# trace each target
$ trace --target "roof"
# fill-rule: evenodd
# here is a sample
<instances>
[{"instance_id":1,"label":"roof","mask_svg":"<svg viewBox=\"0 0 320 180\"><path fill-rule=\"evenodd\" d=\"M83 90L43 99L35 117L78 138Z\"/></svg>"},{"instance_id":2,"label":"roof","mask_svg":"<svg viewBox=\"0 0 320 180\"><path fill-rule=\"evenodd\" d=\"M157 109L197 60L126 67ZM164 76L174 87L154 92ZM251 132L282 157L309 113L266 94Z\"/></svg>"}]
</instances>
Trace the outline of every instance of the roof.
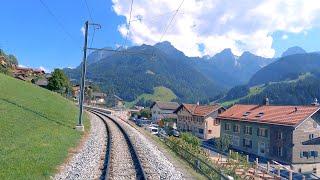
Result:
<instances>
[{"instance_id":1,"label":"roof","mask_svg":"<svg viewBox=\"0 0 320 180\"><path fill-rule=\"evenodd\" d=\"M39 86L47 86L48 84L48 80L46 79L39 79L35 81L35 84Z\"/></svg>"},{"instance_id":2,"label":"roof","mask_svg":"<svg viewBox=\"0 0 320 180\"><path fill-rule=\"evenodd\" d=\"M295 126L299 124L304 120L318 111L320 107L318 106L282 106L260 105L244 105L238 104L233 106L218 116L219 119L224 119L241 121L261 123L272 124L280 125Z\"/></svg>"},{"instance_id":3,"label":"roof","mask_svg":"<svg viewBox=\"0 0 320 180\"><path fill-rule=\"evenodd\" d=\"M98 92L94 92L93 91L92 96L97 97L106 97L106 95L107 94Z\"/></svg>"},{"instance_id":4,"label":"roof","mask_svg":"<svg viewBox=\"0 0 320 180\"><path fill-rule=\"evenodd\" d=\"M123 99L116 95L114 95L115 98L120 101L123 101Z\"/></svg>"},{"instance_id":5,"label":"roof","mask_svg":"<svg viewBox=\"0 0 320 180\"><path fill-rule=\"evenodd\" d=\"M215 111L220 110L218 109L223 108L220 104L206 105L189 104L182 104L175 112L179 111L182 107L185 107L187 111L189 111L192 115L197 116L206 116L210 114Z\"/></svg>"},{"instance_id":6,"label":"roof","mask_svg":"<svg viewBox=\"0 0 320 180\"><path fill-rule=\"evenodd\" d=\"M172 119L177 119L177 115L175 114L161 114L159 115L160 119L167 119L171 118Z\"/></svg>"},{"instance_id":7,"label":"roof","mask_svg":"<svg viewBox=\"0 0 320 180\"><path fill-rule=\"evenodd\" d=\"M179 106L180 105L176 102L166 102L156 101L150 106L150 110L154 105L158 104L157 105L160 109L167 110L176 110Z\"/></svg>"}]
</instances>

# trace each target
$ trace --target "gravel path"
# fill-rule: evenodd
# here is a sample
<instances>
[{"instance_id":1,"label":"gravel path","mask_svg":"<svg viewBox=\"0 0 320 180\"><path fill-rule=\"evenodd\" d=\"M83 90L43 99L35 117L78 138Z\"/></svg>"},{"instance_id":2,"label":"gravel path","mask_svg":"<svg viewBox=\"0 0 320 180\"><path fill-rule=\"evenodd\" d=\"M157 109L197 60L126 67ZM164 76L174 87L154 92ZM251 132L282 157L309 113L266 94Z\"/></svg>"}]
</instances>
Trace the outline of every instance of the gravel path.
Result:
<instances>
[{"instance_id":1,"label":"gravel path","mask_svg":"<svg viewBox=\"0 0 320 180\"><path fill-rule=\"evenodd\" d=\"M123 127L130 137L131 140L136 148L139 158L141 161L144 168L144 169L148 175L148 179L163 179L178 180L183 179L182 173L176 169L173 165L165 156L162 152L158 150L157 146L152 143L138 131L129 125L116 117L110 116L111 117L112 117Z\"/></svg>"},{"instance_id":2,"label":"gravel path","mask_svg":"<svg viewBox=\"0 0 320 180\"><path fill-rule=\"evenodd\" d=\"M78 153L74 154L68 163L62 165L61 169L62 169L59 173L55 175L53 179L73 179L71 180L80 179L96 179L100 177L101 171L99 168L101 161L101 157L103 157L105 153L103 152L105 148L106 144L106 131L104 123L97 117L89 112L90 117L91 127L89 136L86 141L78 151Z\"/></svg>"}]
</instances>

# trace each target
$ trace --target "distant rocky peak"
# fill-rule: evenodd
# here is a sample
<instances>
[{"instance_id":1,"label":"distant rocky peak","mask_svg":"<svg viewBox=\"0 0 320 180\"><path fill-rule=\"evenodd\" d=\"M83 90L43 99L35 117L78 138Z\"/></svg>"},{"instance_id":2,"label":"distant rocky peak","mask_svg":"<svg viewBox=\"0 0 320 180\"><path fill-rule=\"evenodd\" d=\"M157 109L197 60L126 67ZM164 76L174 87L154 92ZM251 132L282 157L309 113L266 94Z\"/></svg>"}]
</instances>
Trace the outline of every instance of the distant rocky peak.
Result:
<instances>
[{"instance_id":1,"label":"distant rocky peak","mask_svg":"<svg viewBox=\"0 0 320 180\"><path fill-rule=\"evenodd\" d=\"M291 47L287 49L287 50L282 53L281 57L283 57L296 54L303 54L307 53L304 49L298 46L293 46L295 47Z\"/></svg>"}]
</instances>

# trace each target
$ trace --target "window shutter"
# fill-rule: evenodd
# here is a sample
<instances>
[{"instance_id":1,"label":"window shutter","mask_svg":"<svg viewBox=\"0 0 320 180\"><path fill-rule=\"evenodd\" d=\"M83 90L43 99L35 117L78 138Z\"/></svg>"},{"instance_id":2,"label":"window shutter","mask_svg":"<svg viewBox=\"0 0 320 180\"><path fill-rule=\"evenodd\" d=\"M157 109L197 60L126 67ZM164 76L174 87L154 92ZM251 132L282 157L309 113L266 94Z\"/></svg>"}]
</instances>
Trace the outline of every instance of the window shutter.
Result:
<instances>
[{"instance_id":1,"label":"window shutter","mask_svg":"<svg viewBox=\"0 0 320 180\"><path fill-rule=\"evenodd\" d=\"M243 147L245 147L245 139L243 139Z\"/></svg>"},{"instance_id":2,"label":"window shutter","mask_svg":"<svg viewBox=\"0 0 320 180\"><path fill-rule=\"evenodd\" d=\"M246 134L246 126L244 126L243 133Z\"/></svg>"},{"instance_id":3,"label":"window shutter","mask_svg":"<svg viewBox=\"0 0 320 180\"><path fill-rule=\"evenodd\" d=\"M265 137L268 137L268 129L266 129L265 133Z\"/></svg>"},{"instance_id":4,"label":"window shutter","mask_svg":"<svg viewBox=\"0 0 320 180\"><path fill-rule=\"evenodd\" d=\"M250 140L250 148L252 148L252 140Z\"/></svg>"},{"instance_id":5,"label":"window shutter","mask_svg":"<svg viewBox=\"0 0 320 180\"><path fill-rule=\"evenodd\" d=\"M303 153L304 152L300 151L300 158L303 158Z\"/></svg>"},{"instance_id":6,"label":"window shutter","mask_svg":"<svg viewBox=\"0 0 320 180\"><path fill-rule=\"evenodd\" d=\"M318 151L314 151L314 157L318 157Z\"/></svg>"},{"instance_id":7,"label":"window shutter","mask_svg":"<svg viewBox=\"0 0 320 180\"><path fill-rule=\"evenodd\" d=\"M259 129L261 128L258 128L257 131L257 136L259 136Z\"/></svg>"},{"instance_id":8,"label":"window shutter","mask_svg":"<svg viewBox=\"0 0 320 180\"><path fill-rule=\"evenodd\" d=\"M250 135L252 135L252 127L250 127Z\"/></svg>"}]
</instances>

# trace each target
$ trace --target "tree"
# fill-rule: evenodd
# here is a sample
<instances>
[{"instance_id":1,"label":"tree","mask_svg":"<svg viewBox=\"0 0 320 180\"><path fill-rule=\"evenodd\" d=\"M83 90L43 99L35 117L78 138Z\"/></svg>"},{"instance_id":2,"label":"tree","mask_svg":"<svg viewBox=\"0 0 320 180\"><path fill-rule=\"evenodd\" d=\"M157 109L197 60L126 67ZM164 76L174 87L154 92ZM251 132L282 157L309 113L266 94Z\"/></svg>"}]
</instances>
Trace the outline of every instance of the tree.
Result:
<instances>
[{"instance_id":1,"label":"tree","mask_svg":"<svg viewBox=\"0 0 320 180\"><path fill-rule=\"evenodd\" d=\"M69 80L62 70L58 69L55 69L53 73L52 72L52 77L49 78L48 87L48 89L54 91L62 93L67 93L70 89L70 84Z\"/></svg>"},{"instance_id":2,"label":"tree","mask_svg":"<svg viewBox=\"0 0 320 180\"><path fill-rule=\"evenodd\" d=\"M229 148L231 143L231 139L227 136L221 136L221 137L216 139L216 146L215 144L216 149L220 152L227 152L227 151ZM219 157L218 161L219 161L221 157L220 153L219 152Z\"/></svg>"},{"instance_id":3,"label":"tree","mask_svg":"<svg viewBox=\"0 0 320 180\"><path fill-rule=\"evenodd\" d=\"M145 108L141 110L140 113L141 116L144 117L149 118L147 119L151 118L151 110L149 108Z\"/></svg>"}]
</instances>

